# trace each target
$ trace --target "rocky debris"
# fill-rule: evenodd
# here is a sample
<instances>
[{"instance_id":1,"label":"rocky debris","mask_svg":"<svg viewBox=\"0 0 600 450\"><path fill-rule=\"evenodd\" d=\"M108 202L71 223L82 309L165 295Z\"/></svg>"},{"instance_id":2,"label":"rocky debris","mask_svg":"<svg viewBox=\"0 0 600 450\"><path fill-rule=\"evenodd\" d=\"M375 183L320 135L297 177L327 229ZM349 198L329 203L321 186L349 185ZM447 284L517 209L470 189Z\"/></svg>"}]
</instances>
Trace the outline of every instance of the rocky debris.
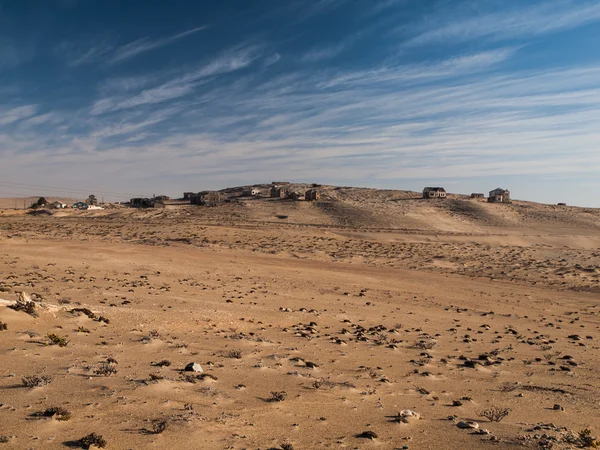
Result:
<instances>
[{"instance_id":1,"label":"rocky debris","mask_svg":"<svg viewBox=\"0 0 600 450\"><path fill-rule=\"evenodd\" d=\"M402 423L408 423L412 420L418 420L421 418L421 414L411 410L407 409L405 410L399 411L395 417L395 421Z\"/></svg>"},{"instance_id":2,"label":"rocky debris","mask_svg":"<svg viewBox=\"0 0 600 450\"><path fill-rule=\"evenodd\" d=\"M203 369L199 363L195 362L191 362L185 366L184 371L191 372L203 373Z\"/></svg>"},{"instance_id":3,"label":"rocky debris","mask_svg":"<svg viewBox=\"0 0 600 450\"><path fill-rule=\"evenodd\" d=\"M471 421L461 421L457 423L456 426L461 429L479 429L479 425L477 422Z\"/></svg>"}]
</instances>

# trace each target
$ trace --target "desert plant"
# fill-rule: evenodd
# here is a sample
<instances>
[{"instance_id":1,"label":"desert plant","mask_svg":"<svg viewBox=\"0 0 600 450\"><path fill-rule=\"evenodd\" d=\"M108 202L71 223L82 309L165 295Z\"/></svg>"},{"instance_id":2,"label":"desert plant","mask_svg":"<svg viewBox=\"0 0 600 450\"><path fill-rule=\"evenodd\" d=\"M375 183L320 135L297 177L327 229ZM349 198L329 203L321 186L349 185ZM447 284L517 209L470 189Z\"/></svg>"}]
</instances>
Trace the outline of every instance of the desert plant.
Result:
<instances>
[{"instance_id":1,"label":"desert plant","mask_svg":"<svg viewBox=\"0 0 600 450\"><path fill-rule=\"evenodd\" d=\"M107 444L106 440L100 435L94 432L80 439L79 443L86 448L93 446L100 448L105 448Z\"/></svg>"},{"instance_id":2,"label":"desert plant","mask_svg":"<svg viewBox=\"0 0 600 450\"><path fill-rule=\"evenodd\" d=\"M167 428L169 423L165 420L161 419L157 419L152 422L152 426L151 431L154 434L160 434L164 432Z\"/></svg>"},{"instance_id":3,"label":"desert plant","mask_svg":"<svg viewBox=\"0 0 600 450\"><path fill-rule=\"evenodd\" d=\"M8 329L8 325L2 321L0 319L0 331L4 331Z\"/></svg>"},{"instance_id":4,"label":"desert plant","mask_svg":"<svg viewBox=\"0 0 600 450\"><path fill-rule=\"evenodd\" d=\"M44 411L34 414L34 416L39 417L50 417L55 419L58 421L68 421L71 417L71 413L66 409L62 407L50 407Z\"/></svg>"},{"instance_id":5,"label":"desert plant","mask_svg":"<svg viewBox=\"0 0 600 450\"><path fill-rule=\"evenodd\" d=\"M171 363L170 361L165 359L155 363L153 363L154 366L165 367L167 367L171 365Z\"/></svg>"},{"instance_id":6,"label":"desert plant","mask_svg":"<svg viewBox=\"0 0 600 450\"><path fill-rule=\"evenodd\" d=\"M273 402L283 402L287 398L287 394L285 391L281 391L277 392L278 391L271 391L269 399L268 397L268 401Z\"/></svg>"},{"instance_id":7,"label":"desert plant","mask_svg":"<svg viewBox=\"0 0 600 450\"><path fill-rule=\"evenodd\" d=\"M436 344L436 341L431 339L432 340L421 340L413 344L413 348L417 349L428 350L433 349Z\"/></svg>"},{"instance_id":8,"label":"desert plant","mask_svg":"<svg viewBox=\"0 0 600 450\"><path fill-rule=\"evenodd\" d=\"M49 341L48 345L57 345L60 347L64 347L68 345L68 341L63 337L61 337L53 333L50 333L46 336Z\"/></svg>"},{"instance_id":9,"label":"desert plant","mask_svg":"<svg viewBox=\"0 0 600 450\"><path fill-rule=\"evenodd\" d=\"M242 352L239 350L232 350L226 355L230 358L237 359L241 359L242 357Z\"/></svg>"},{"instance_id":10,"label":"desert plant","mask_svg":"<svg viewBox=\"0 0 600 450\"><path fill-rule=\"evenodd\" d=\"M16 311L22 311L34 317L38 317L38 314L36 310L36 306L35 302L31 301L27 295L22 292L19 296L17 300L14 304L7 306Z\"/></svg>"},{"instance_id":11,"label":"desert plant","mask_svg":"<svg viewBox=\"0 0 600 450\"><path fill-rule=\"evenodd\" d=\"M22 384L26 387L32 388L37 387L42 387L48 385L52 380L52 377L43 375L41 376L32 375L34 376L28 376L22 377Z\"/></svg>"},{"instance_id":12,"label":"desert plant","mask_svg":"<svg viewBox=\"0 0 600 450\"><path fill-rule=\"evenodd\" d=\"M82 326L80 326L77 331L81 333L90 333L90 330Z\"/></svg>"},{"instance_id":13,"label":"desert plant","mask_svg":"<svg viewBox=\"0 0 600 450\"><path fill-rule=\"evenodd\" d=\"M281 443L280 446L282 450L294 450L294 446L290 443Z\"/></svg>"},{"instance_id":14,"label":"desert plant","mask_svg":"<svg viewBox=\"0 0 600 450\"><path fill-rule=\"evenodd\" d=\"M111 376L117 373L117 369L116 368L113 364L106 362L99 364L99 366L93 372L97 375L107 376Z\"/></svg>"},{"instance_id":15,"label":"desert plant","mask_svg":"<svg viewBox=\"0 0 600 450\"><path fill-rule=\"evenodd\" d=\"M478 415L481 417L487 418L490 422L499 422L509 415L511 409L502 407L495 405L491 405L491 406L479 412Z\"/></svg>"},{"instance_id":16,"label":"desert plant","mask_svg":"<svg viewBox=\"0 0 600 450\"><path fill-rule=\"evenodd\" d=\"M595 449L600 448L600 442L593 436L590 429L584 429L578 433L577 440L579 445L584 448L593 448Z\"/></svg>"}]
</instances>

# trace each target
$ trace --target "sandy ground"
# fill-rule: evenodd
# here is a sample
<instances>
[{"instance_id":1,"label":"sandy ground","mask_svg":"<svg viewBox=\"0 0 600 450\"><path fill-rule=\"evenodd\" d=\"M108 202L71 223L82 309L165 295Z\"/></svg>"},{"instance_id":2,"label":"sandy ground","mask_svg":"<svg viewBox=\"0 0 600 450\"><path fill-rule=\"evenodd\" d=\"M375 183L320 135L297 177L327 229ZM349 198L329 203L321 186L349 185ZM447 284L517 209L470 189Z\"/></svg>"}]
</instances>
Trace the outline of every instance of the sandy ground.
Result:
<instances>
[{"instance_id":1,"label":"sandy ground","mask_svg":"<svg viewBox=\"0 0 600 450\"><path fill-rule=\"evenodd\" d=\"M336 215L322 212L328 205L271 204L173 211L110 211L30 216L0 214L0 320L8 328L0 333L0 442L0 447L23 449L83 448L80 438L94 432L103 436L109 449L164 449L461 448L580 448L585 442L578 433L589 427L593 435L600 434L600 374L598 263L599 227L583 213L571 223L561 217L550 220L542 208L502 228L479 219L457 220L447 215L448 204L415 206L412 215L428 207L445 220L444 230L387 218L385 223L345 225L350 201L335 205ZM37 317L9 308L23 290L36 302ZM502 422L491 422L480 414L493 406L511 409ZM65 407L72 415L67 422L38 414L52 407ZM49 376L46 386L25 388L22 377ZM49 333L68 340L67 346L50 345ZM192 361L202 365L202 374L182 370ZM479 429L460 429L461 422L477 422ZM270 211L283 212L289 218L279 223ZM416 411L420 418L401 417L404 410ZM513 217L519 204L501 213Z\"/></svg>"}]
</instances>

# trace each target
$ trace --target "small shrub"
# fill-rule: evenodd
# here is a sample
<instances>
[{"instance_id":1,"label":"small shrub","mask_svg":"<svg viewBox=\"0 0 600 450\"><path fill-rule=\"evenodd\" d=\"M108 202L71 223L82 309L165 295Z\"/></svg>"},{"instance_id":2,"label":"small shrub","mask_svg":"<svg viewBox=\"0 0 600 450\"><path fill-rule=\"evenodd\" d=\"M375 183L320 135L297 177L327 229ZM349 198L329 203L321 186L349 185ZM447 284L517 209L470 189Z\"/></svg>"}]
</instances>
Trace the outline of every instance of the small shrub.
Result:
<instances>
[{"instance_id":1,"label":"small shrub","mask_svg":"<svg viewBox=\"0 0 600 450\"><path fill-rule=\"evenodd\" d=\"M86 448L88 448L92 445L99 448L105 448L107 444L106 440L100 435L95 433L92 433L80 439L79 443Z\"/></svg>"},{"instance_id":2,"label":"small shrub","mask_svg":"<svg viewBox=\"0 0 600 450\"><path fill-rule=\"evenodd\" d=\"M53 379L49 376L38 376L35 375L31 376L27 376L22 378L22 384L26 387L32 388L37 387L42 387L48 385Z\"/></svg>"},{"instance_id":3,"label":"small shrub","mask_svg":"<svg viewBox=\"0 0 600 450\"><path fill-rule=\"evenodd\" d=\"M169 423L165 420L161 419L157 419L152 422L152 426L151 431L154 434L160 434L164 432L167 428Z\"/></svg>"},{"instance_id":4,"label":"small shrub","mask_svg":"<svg viewBox=\"0 0 600 450\"><path fill-rule=\"evenodd\" d=\"M4 331L8 329L8 325L2 321L0 319L0 331Z\"/></svg>"},{"instance_id":5,"label":"small shrub","mask_svg":"<svg viewBox=\"0 0 600 450\"><path fill-rule=\"evenodd\" d=\"M1 435L0 436L0 443L8 443L10 439L9 436Z\"/></svg>"},{"instance_id":6,"label":"small shrub","mask_svg":"<svg viewBox=\"0 0 600 450\"><path fill-rule=\"evenodd\" d=\"M294 450L294 446L290 443L281 443L280 446L282 450Z\"/></svg>"},{"instance_id":7,"label":"small shrub","mask_svg":"<svg viewBox=\"0 0 600 450\"><path fill-rule=\"evenodd\" d=\"M242 357L242 352L238 350L231 350L227 355L228 357L236 359L241 359Z\"/></svg>"},{"instance_id":8,"label":"small shrub","mask_svg":"<svg viewBox=\"0 0 600 450\"><path fill-rule=\"evenodd\" d=\"M428 350L433 349L436 344L436 340L420 340L413 345L413 348L417 349Z\"/></svg>"},{"instance_id":9,"label":"small shrub","mask_svg":"<svg viewBox=\"0 0 600 450\"><path fill-rule=\"evenodd\" d=\"M172 364L171 363L170 361L165 359L155 363L153 363L154 366L163 367L168 367Z\"/></svg>"},{"instance_id":10,"label":"small shrub","mask_svg":"<svg viewBox=\"0 0 600 450\"><path fill-rule=\"evenodd\" d=\"M16 311L21 311L26 313L34 317L38 317L38 314L36 310L36 306L35 302L31 301L27 295L22 292L19 296L17 300L14 304L7 306Z\"/></svg>"},{"instance_id":11,"label":"small shrub","mask_svg":"<svg viewBox=\"0 0 600 450\"><path fill-rule=\"evenodd\" d=\"M90 330L82 326L80 326L77 331L81 333L90 333Z\"/></svg>"},{"instance_id":12,"label":"small shrub","mask_svg":"<svg viewBox=\"0 0 600 450\"><path fill-rule=\"evenodd\" d=\"M66 409L62 407L52 407L45 410L45 411L34 414L34 416L39 417L50 417L55 419L58 421L67 421L71 419L71 413Z\"/></svg>"},{"instance_id":13,"label":"small shrub","mask_svg":"<svg viewBox=\"0 0 600 450\"><path fill-rule=\"evenodd\" d=\"M118 372L116 368L113 364L106 362L99 364L99 366L93 371L97 375L108 376L112 376Z\"/></svg>"},{"instance_id":14,"label":"small shrub","mask_svg":"<svg viewBox=\"0 0 600 450\"><path fill-rule=\"evenodd\" d=\"M277 392L278 391L272 391L268 400L268 401L273 402L281 402L285 401L287 397L287 393L285 391L281 391Z\"/></svg>"},{"instance_id":15,"label":"small shrub","mask_svg":"<svg viewBox=\"0 0 600 450\"><path fill-rule=\"evenodd\" d=\"M578 433L577 441L579 445L584 448L593 448L595 449L600 448L600 443L591 433L591 429L584 429Z\"/></svg>"},{"instance_id":16,"label":"small shrub","mask_svg":"<svg viewBox=\"0 0 600 450\"><path fill-rule=\"evenodd\" d=\"M478 415L481 417L487 418L490 422L499 422L509 415L511 409L502 407L495 405L493 405L479 412Z\"/></svg>"},{"instance_id":17,"label":"small shrub","mask_svg":"<svg viewBox=\"0 0 600 450\"><path fill-rule=\"evenodd\" d=\"M65 347L68 345L68 341L64 338L57 335L53 333L50 333L46 336L49 341L49 345L57 345L60 347Z\"/></svg>"}]
</instances>

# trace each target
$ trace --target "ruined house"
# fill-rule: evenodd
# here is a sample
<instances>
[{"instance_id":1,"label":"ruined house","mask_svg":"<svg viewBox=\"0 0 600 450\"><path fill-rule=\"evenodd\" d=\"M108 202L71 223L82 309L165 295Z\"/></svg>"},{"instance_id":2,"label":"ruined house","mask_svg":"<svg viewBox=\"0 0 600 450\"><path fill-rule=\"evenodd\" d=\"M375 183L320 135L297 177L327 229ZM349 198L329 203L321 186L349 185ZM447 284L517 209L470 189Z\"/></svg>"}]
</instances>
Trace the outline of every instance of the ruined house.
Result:
<instances>
[{"instance_id":1,"label":"ruined house","mask_svg":"<svg viewBox=\"0 0 600 450\"><path fill-rule=\"evenodd\" d=\"M472 199L483 198L485 198L485 195L482 193L472 193L471 196Z\"/></svg>"},{"instance_id":2,"label":"ruined house","mask_svg":"<svg viewBox=\"0 0 600 450\"><path fill-rule=\"evenodd\" d=\"M423 198L426 199L442 198L446 198L447 195L445 189L442 187L426 187L423 191Z\"/></svg>"},{"instance_id":3,"label":"ruined house","mask_svg":"<svg viewBox=\"0 0 600 450\"><path fill-rule=\"evenodd\" d=\"M510 193L508 190L501 188L497 188L489 192L488 202L493 203L510 203L511 201L510 197Z\"/></svg>"},{"instance_id":4,"label":"ruined house","mask_svg":"<svg viewBox=\"0 0 600 450\"><path fill-rule=\"evenodd\" d=\"M213 206L222 203L228 200L227 195L221 192L211 191L205 191L197 194L191 197L190 201L192 205Z\"/></svg>"},{"instance_id":5,"label":"ruined house","mask_svg":"<svg viewBox=\"0 0 600 450\"><path fill-rule=\"evenodd\" d=\"M283 188L280 186L272 186L270 190L270 197L273 198L286 198L288 195L288 190Z\"/></svg>"},{"instance_id":6,"label":"ruined house","mask_svg":"<svg viewBox=\"0 0 600 450\"><path fill-rule=\"evenodd\" d=\"M246 197L255 196L259 196L261 193L259 189L253 188L247 188L243 190L242 195L242 196Z\"/></svg>"},{"instance_id":7,"label":"ruined house","mask_svg":"<svg viewBox=\"0 0 600 450\"><path fill-rule=\"evenodd\" d=\"M316 201L320 199L320 192L315 189L310 189L305 192L305 201Z\"/></svg>"},{"instance_id":8,"label":"ruined house","mask_svg":"<svg viewBox=\"0 0 600 450\"><path fill-rule=\"evenodd\" d=\"M132 198L129 203L131 207L142 208L149 208L154 207L154 199L152 198Z\"/></svg>"}]
</instances>

